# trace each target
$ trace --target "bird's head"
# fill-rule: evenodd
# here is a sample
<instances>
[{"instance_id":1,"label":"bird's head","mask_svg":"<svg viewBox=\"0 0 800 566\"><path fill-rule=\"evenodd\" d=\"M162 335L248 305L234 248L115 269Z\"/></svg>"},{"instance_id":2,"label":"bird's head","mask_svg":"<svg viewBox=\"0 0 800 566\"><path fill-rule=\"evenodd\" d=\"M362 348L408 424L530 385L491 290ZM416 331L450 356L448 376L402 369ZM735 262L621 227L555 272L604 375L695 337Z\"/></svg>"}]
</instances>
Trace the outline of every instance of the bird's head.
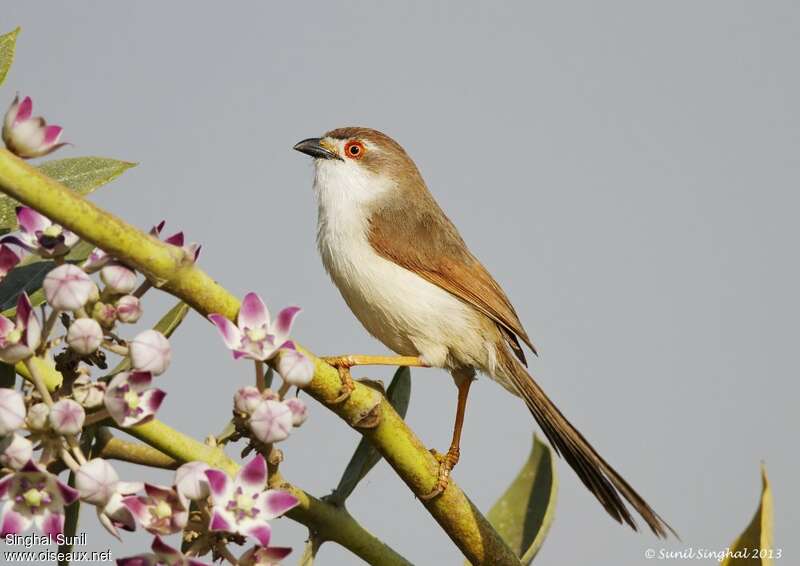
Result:
<instances>
[{"instance_id":1,"label":"bird's head","mask_svg":"<svg viewBox=\"0 0 800 566\"><path fill-rule=\"evenodd\" d=\"M332 130L320 138L308 138L296 144L293 148L314 158L316 172L315 187L321 199L332 198L349 201L354 204L366 204L375 202L390 194L397 194L423 183L415 164L401 146L390 137L376 130L360 127L346 127Z\"/></svg>"}]
</instances>

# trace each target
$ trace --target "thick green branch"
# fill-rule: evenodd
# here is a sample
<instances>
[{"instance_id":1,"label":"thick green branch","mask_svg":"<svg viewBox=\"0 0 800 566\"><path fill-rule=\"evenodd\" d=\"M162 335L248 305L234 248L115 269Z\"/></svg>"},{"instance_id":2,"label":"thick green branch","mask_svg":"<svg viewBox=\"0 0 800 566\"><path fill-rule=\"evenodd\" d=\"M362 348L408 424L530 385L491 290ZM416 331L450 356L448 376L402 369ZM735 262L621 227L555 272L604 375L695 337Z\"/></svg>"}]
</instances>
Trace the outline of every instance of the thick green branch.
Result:
<instances>
[{"instance_id":1,"label":"thick green branch","mask_svg":"<svg viewBox=\"0 0 800 566\"><path fill-rule=\"evenodd\" d=\"M215 311L233 319L239 310L239 300L192 263L179 249L160 242L87 201L4 150L0 150L0 190L39 211L77 234L146 274L156 285L180 298L204 315ZM376 402L375 391L359 383L346 403L333 404L341 385L337 371L308 352L315 361L316 369L314 380L305 390L352 425L377 424L372 428L356 427L358 431L367 436L416 495L428 493L436 483L438 463L382 396ZM452 480L447 489L439 496L423 504L472 564L518 565L519 561L493 528Z\"/></svg>"}]
</instances>

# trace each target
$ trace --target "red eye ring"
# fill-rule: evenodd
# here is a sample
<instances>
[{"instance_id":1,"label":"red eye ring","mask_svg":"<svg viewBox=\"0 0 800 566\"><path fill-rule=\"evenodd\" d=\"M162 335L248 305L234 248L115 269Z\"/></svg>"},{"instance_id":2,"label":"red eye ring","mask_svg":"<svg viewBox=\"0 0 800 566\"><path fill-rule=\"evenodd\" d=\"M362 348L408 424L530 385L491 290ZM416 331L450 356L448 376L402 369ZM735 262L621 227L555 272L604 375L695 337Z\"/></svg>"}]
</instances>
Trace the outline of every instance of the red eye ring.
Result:
<instances>
[{"instance_id":1,"label":"red eye ring","mask_svg":"<svg viewBox=\"0 0 800 566\"><path fill-rule=\"evenodd\" d=\"M360 159L365 152L365 148L362 142L355 140L351 140L346 143L344 150L346 156L352 159Z\"/></svg>"}]
</instances>

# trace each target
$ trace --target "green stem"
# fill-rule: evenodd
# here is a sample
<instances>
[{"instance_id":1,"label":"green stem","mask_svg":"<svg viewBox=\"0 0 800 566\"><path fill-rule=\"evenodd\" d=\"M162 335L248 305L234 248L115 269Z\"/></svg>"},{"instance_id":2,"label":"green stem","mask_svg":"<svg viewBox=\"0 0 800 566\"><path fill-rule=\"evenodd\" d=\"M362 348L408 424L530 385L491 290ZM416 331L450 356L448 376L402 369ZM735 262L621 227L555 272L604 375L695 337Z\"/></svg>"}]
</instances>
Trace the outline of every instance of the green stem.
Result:
<instances>
[{"instance_id":1,"label":"green stem","mask_svg":"<svg viewBox=\"0 0 800 566\"><path fill-rule=\"evenodd\" d=\"M5 150L0 150L0 190L41 213L145 274L155 285L186 302L203 315L219 313L233 320L238 313L240 301L194 264L193 259L182 250L159 241L98 207ZM298 346L315 362L315 377L304 390L322 403L367 437L417 496L429 493L437 482L438 462L385 399L370 388L358 383L349 398L344 403L332 403L339 395L341 384L337 370ZM485 518L451 478L448 488L440 495L422 503L472 564L519 565L519 560Z\"/></svg>"}]
</instances>

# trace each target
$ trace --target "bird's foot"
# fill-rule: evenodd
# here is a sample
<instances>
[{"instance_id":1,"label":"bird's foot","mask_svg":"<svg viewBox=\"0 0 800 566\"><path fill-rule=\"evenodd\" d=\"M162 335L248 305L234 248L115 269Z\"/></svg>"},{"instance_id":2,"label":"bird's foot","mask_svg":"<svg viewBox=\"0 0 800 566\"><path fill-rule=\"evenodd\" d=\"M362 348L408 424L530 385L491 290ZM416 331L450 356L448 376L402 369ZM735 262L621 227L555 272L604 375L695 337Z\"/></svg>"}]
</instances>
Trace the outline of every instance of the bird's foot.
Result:
<instances>
[{"instance_id":1,"label":"bird's foot","mask_svg":"<svg viewBox=\"0 0 800 566\"><path fill-rule=\"evenodd\" d=\"M337 369L341 382L341 387L338 396L331 402L334 404L342 403L348 399L355 388L355 384L352 378L350 370L353 364L349 363L348 356L323 358L325 362Z\"/></svg>"},{"instance_id":2,"label":"bird's foot","mask_svg":"<svg viewBox=\"0 0 800 566\"><path fill-rule=\"evenodd\" d=\"M439 463L437 482L429 493L420 496L420 500L427 501L432 499L443 493L448 486L451 472L458 462L460 454L458 447L451 447L447 453L443 455L434 449L430 450Z\"/></svg>"},{"instance_id":3,"label":"bird's foot","mask_svg":"<svg viewBox=\"0 0 800 566\"><path fill-rule=\"evenodd\" d=\"M343 356L334 356L321 358L328 364L334 367L338 370L342 384L340 392L337 398L332 401L332 403L341 403L347 400L355 387L349 368L359 365L390 365L420 367L429 367L427 363L420 357L406 356L381 356L359 355L345 355Z\"/></svg>"}]
</instances>

